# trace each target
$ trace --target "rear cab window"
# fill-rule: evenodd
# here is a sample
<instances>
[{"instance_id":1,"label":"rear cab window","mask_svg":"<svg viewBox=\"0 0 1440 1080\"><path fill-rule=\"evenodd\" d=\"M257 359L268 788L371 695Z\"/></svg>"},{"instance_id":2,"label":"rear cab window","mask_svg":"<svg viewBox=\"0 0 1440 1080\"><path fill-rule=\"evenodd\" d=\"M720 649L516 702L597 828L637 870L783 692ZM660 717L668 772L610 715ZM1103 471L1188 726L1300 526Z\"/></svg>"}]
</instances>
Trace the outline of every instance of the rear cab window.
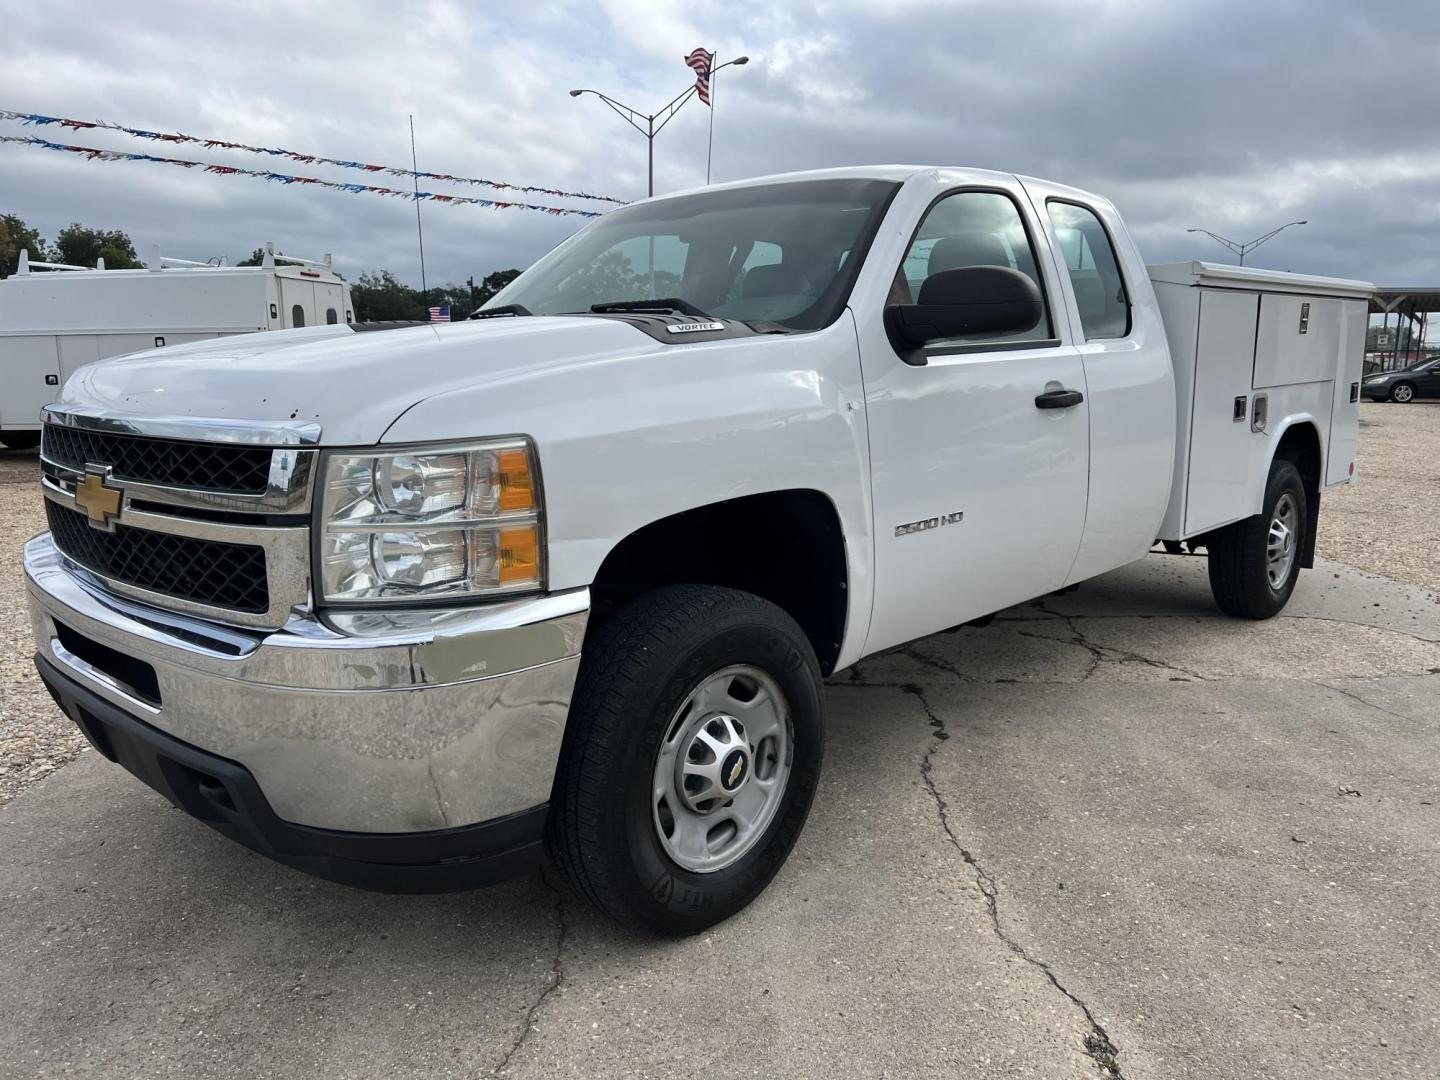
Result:
<instances>
[{"instance_id":1,"label":"rear cab window","mask_svg":"<svg viewBox=\"0 0 1440 1080\"><path fill-rule=\"evenodd\" d=\"M1125 338L1130 333L1130 308L1126 286L1110 236L1093 210L1077 203L1049 200L1046 207L1060 248L1059 253L1071 283L1085 339L1089 341Z\"/></svg>"}]
</instances>

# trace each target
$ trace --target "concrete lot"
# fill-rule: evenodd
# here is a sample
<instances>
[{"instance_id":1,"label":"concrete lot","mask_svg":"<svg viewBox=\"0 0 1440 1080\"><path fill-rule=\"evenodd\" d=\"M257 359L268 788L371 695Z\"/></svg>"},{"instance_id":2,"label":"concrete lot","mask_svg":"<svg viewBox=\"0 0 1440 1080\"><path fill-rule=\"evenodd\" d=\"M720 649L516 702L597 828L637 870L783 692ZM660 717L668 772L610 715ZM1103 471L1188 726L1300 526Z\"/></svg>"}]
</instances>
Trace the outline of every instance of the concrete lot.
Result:
<instances>
[{"instance_id":1,"label":"concrete lot","mask_svg":"<svg viewBox=\"0 0 1440 1080\"><path fill-rule=\"evenodd\" d=\"M1074 593L1009 611L989 628L938 636L859 666L831 683L829 757L819 804L790 864L753 908L701 938L665 944L624 935L536 879L443 899L379 897L321 883L263 861L210 833L91 753L0 812L0 1074L152 1076L1094 1076L1110 1061L1127 1077L1433 1076L1440 1056L1440 915L1432 897L1440 872L1440 597L1329 563L1306 576L1286 617L1262 625L1233 622L1213 613L1200 560L1157 556Z\"/></svg>"},{"instance_id":2,"label":"concrete lot","mask_svg":"<svg viewBox=\"0 0 1440 1080\"><path fill-rule=\"evenodd\" d=\"M1440 1055L1440 910L1433 901L1440 870L1440 596L1333 562L1306 574L1285 617L1259 625L1220 618L1209 599L1203 560L1155 556L1069 593L1005 612L989 627L935 636L832 679L827 767L816 809L791 861L755 906L705 936L674 943L626 936L537 879L452 897L379 897L315 881L233 847L91 753L57 772L70 733L28 679L12 568L0 566L1 736L13 789L31 789L0 812L0 1077L851 1076L1215 1077L1435 1076ZM1380 569L1418 557L1417 581L1440 568L1433 515L1383 508L1398 492L1431 490L1440 407L1365 406L1360 486L1328 500L1320 544L1348 543ZM34 458L0 461L0 543L27 535ZM42 771L27 746L54 747Z\"/></svg>"}]
</instances>

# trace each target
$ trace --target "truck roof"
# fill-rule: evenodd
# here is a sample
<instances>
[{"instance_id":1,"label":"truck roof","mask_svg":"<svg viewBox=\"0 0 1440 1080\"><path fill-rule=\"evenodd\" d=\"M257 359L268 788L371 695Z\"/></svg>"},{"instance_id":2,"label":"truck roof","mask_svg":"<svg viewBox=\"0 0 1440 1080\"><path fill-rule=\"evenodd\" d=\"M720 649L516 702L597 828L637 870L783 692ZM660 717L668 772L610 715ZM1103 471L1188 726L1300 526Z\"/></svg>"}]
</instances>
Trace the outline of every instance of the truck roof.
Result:
<instances>
[{"instance_id":1,"label":"truck roof","mask_svg":"<svg viewBox=\"0 0 1440 1080\"><path fill-rule=\"evenodd\" d=\"M720 189L736 189L780 183L843 179L868 180L886 180L902 183L913 178L929 174L958 183L1010 182L1037 179L1018 174L958 165L886 164L882 165L837 167L766 175L687 189L653 197L657 200L682 196ZM1053 187L1059 187L1089 202L1109 206L1109 200L1095 194L1052 181L1043 181Z\"/></svg>"}]
</instances>

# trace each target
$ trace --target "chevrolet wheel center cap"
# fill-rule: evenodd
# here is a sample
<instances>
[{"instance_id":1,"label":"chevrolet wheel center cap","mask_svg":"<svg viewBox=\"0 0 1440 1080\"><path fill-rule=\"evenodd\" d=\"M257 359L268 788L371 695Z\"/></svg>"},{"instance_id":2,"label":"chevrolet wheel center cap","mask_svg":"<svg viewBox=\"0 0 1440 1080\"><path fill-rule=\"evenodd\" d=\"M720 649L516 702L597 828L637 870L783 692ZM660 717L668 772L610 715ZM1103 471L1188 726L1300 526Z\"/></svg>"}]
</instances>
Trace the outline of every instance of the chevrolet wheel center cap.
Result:
<instances>
[{"instance_id":1,"label":"chevrolet wheel center cap","mask_svg":"<svg viewBox=\"0 0 1440 1080\"><path fill-rule=\"evenodd\" d=\"M744 750L736 749L727 756L722 766L721 773L721 781L726 791L733 792L742 784L746 778L748 770L748 758Z\"/></svg>"}]
</instances>

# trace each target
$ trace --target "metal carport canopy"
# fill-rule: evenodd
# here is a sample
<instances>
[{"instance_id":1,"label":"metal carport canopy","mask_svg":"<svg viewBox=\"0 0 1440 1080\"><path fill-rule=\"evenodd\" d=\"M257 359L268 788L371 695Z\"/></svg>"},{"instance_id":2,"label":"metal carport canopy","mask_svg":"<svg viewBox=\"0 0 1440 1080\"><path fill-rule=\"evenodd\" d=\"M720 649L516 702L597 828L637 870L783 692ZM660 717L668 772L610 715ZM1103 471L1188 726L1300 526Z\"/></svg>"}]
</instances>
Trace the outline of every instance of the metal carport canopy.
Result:
<instances>
[{"instance_id":1,"label":"metal carport canopy","mask_svg":"<svg viewBox=\"0 0 1440 1080\"><path fill-rule=\"evenodd\" d=\"M1440 285L1408 287L1377 287L1370 302L1371 314L1386 314L1398 312L1414 318L1422 313L1440 311Z\"/></svg>"}]
</instances>

